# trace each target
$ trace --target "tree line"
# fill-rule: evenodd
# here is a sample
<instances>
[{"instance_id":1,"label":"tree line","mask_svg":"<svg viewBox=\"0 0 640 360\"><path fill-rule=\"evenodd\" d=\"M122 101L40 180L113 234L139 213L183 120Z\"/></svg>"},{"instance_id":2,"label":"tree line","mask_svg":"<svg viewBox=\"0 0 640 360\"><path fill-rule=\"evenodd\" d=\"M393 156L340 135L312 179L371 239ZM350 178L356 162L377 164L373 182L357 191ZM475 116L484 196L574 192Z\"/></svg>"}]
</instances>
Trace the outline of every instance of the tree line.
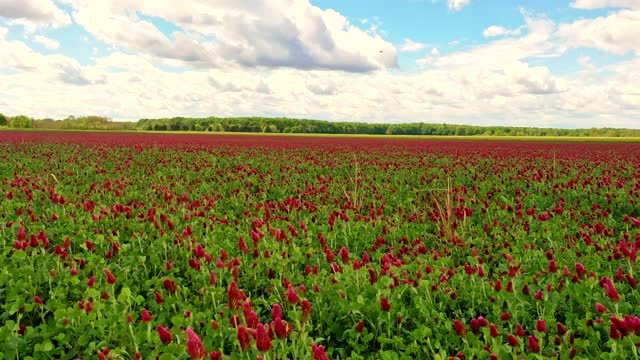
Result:
<instances>
[{"instance_id":1,"label":"tree line","mask_svg":"<svg viewBox=\"0 0 640 360\"><path fill-rule=\"evenodd\" d=\"M67 130L137 130L137 125L133 122L123 122L113 121L109 117L95 116L84 116L76 117L72 115L60 120L56 120L48 118L42 119L35 119L24 115L20 115L12 117L8 117L0 113L0 126L6 126L12 128L54 129Z\"/></svg>"},{"instance_id":2,"label":"tree line","mask_svg":"<svg viewBox=\"0 0 640 360\"><path fill-rule=\"evenodd\" d=\"M221 118L216 117L198 118L174 117L157 119L140 119L137 124L139 129L150 131L190 131L272 133L345 134L396 135L429 135L452 136L564 136L587 137L640 137L640 129L591 128L587 129L567 129L523 127L459 125L453 124L414 123L392 124L352 122L334 122L319 120L280 118L249 117Z\"/></svg>"},{"instance_id":3,"label":"tree line","mask_svg":"<svg viewBox=\"0 0 640 360\"><path fill-rule=\"evenodd\" d=\"M342 134L401 135L476 136L564 136L587 137L640 137L640 129L595 128L583 129L569 129L501 126L481 126L448 124L418 123L389 124L354 122L335 122L318 120L286 118L246 117L218 117L196 118L181 117L150 119L141 119L136 122L113 121L109 118L100 116L70 116L62 120L46 119L34 119L24 115L10 117L0 114L0 125L12 128L21 128L83 130L120 130L169 131L224 132L271 133Z\"/></svg>"}]
</instances>

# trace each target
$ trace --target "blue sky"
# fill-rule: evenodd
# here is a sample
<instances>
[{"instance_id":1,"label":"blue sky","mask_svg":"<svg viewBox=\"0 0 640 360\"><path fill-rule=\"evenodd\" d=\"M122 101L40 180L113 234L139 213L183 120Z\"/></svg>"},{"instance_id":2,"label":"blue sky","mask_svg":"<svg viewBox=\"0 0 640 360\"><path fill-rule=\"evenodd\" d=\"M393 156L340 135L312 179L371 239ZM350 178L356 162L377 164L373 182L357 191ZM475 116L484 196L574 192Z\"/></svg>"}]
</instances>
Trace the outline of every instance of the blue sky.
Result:
<instances>
[{"instance_id":1,"label":"blue sky","mask_svg":"<svg viewBox=\"0 0 640 360\"><path fill-rule=\"evenodd\" d=\"M191 116L285 116L347 121L388 122L425 122L552 127L640 127L640 37L632 33L640 27L640 1L634 0L339 0L208 1L194 0L141 2L133 0L0 0L0 112L10 115L21 114L50 118L94 114L125 120L154 117Z\"/></svg>"}]
</instances>

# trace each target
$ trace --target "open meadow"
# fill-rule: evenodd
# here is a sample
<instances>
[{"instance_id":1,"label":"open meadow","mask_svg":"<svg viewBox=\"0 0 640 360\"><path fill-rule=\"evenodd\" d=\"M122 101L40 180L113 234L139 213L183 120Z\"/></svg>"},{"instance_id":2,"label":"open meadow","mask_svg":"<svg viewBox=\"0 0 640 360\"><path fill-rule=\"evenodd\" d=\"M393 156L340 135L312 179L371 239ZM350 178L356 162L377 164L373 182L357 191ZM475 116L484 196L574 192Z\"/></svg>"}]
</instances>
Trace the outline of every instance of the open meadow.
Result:
<instances>
[{"instance_id":1,"label":"open meadow","mask_svg":"<svg viewBox=\"0 0 640 360\"><path fill-rule=\"evenodd\" d=\"M1 131L0 142L0 359L258 359L548 359L638 359L640 342L640 301L637 258L640 245L640 143L391 138L130 133Z\"/></svg>"}]
</instances>

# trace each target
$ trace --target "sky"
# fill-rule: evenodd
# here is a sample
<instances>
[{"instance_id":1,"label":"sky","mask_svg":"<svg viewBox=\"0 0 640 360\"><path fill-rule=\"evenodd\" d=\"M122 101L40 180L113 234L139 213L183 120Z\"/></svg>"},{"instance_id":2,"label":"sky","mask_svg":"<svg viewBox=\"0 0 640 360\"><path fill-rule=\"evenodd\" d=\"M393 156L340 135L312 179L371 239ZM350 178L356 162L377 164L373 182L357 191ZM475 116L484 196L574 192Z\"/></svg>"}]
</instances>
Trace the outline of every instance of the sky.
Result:
<instances>
[{"instance_id":1,"label":"sky","mask_svg":"<svg viewBox=\"0 0 640 360\"><path fill-rule=\"evenodd\" d=\"M212 0L0 0L0 114L62 119L70 115L102 115L118 120L167 117L250 116L287 117L379 123L419 122L461 124L575 128L608 127L640 129L640 0Z\"/></svg>"}]
</instances>

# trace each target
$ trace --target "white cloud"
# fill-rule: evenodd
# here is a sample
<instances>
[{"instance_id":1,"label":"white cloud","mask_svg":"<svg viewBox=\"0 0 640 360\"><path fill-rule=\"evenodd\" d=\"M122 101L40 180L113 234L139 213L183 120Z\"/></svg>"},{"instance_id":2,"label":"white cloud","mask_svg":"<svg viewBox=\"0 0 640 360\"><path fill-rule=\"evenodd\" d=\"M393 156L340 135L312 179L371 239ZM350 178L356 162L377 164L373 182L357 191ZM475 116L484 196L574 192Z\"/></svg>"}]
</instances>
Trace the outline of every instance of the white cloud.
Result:
<instances>
[{"instance_id":1,"label":"white cloud","mask_svg":"<svg viewBox=\"0 0 640 360\"><path fill-rule=\"evenodd\" d=\"M469 5L471 2L471 0L447 0L448 6L450 8L456 10L460 10L465 6Z\"/></svg>"},{"instance_id":2,"label":"white cloud","mask_svg":"<svg viewBox=\"0 0 640 360\"><path fill-rule=\"evenodd\" d=\"M80 85L84 85L104 83L105 79L103 74L96 73L88 68L83 68L77 60L58 54L44 55L35 51L29 47L24 42L18 41L8 41L5 36L0 36L0 68L15 70L31 81L43 81L48 83L61 85L65 84ZM30 86L28 86L29 90L35 90ZM19 86L25 88L24 84Z\"/></svg>"},{"instance_id":3,"label":"white cloud","mask_svg":"<svg viewBox=\"0 0 640 360\"><path fill-rule=\"evenodd\" d=\"M520 66L523 60L534 58L557 56L565 50L563 45L554 43L552 39L556 26L553 22L545 17L523 11L525 21L526 35L520 37L495 40L475 47L468 50L463 50L439 57L435 64L442 67L470 67L494 70L502 70Z\"/></svg>"},{"instance_id":4,"label":"white cloud","mask_svg":"<svg viewBox=\"0 0 640 360\"><path fill-rule=\"evenodd\" d=\"M306 0L277 0L266 2L257 2L250 0L239 0L232 3L195 0L184 0L179 2L168 0L145 2L122 0L115 2L104 0L64 0L74 8L73 16L75 21L100 40L108 44L152 56L158 59L175 59L190 65L205 68L228 66L312 69L327 69L357 72L364 72L396 66L396 50L394 45L383 39L379 32L374 29L363 30L349 22L346 17L331 9L324 10L312 5ZM138 13L162 18L177 25L180 29L167 37L150 22L139 18Z\"/></svg>"},{"instance_id":5,"label":"white cloud","mask_svg":"<svg viewBox=\"0 0 640 360\"><path fill-rule=\"evenodd\" d=\"M640 1L636 0L575 0L571 5L572 7L580 9L595 9L611 7L628 8L636 9L640 9Z\"/></svg>"},{"instance_id":6,"label":"white cloud","mask_svg":"<svg viewBox=\"0 0 640 360\"><path fill-rule=\"evenodd\" d=\"M39 26L51 26L58 27L70 24L71 20L68 14L61 9L57 7L55 3L51 0L0 0L0 18L4 18L9 19L11 24L16 24L24 26L27 31L32 32Z\"/></svg>"},{"instance_id":7,"label":"white cloud","mask_svg":"<svg viewBox=\"0 0 640 360\"><path fill-rule=\"evenodd\" d=\"M60 45L61 44L57 41L52 39L41 35L37 35L33 40L45 46L48 49L58 49Z\"/></svg>"},{"instance_id":8,"label":"white cloud","mask_svg":"<svg viewBox=\"0 0 640 360\"><path fill-rule=\"evenodd\" d=\"M442 55L436 47L423 48L427 56L417 61L424 66L412 72L388 71L384 66L376 36L355 28L340 14L315 8L303 2L289 2L288 6L301 8L276 13L270 2L259 2L247 13L241 6L251 7L248 1L238 1L239 10L202 0L189 3L197 16L188 16L177 7L173 14L165 13L168 0L145 2L143 10L131 0L77 3L73 0L77 18L97 38L123 49L95 59L92 66L62 55L43 55L20 41L7 39L7 30L0 26L0 69L11 70L0 74L0 101L4 113L63 118L70 114L98 114L120 119L184 116L224 116L281 114L285 116L349 121L406 122L420 121L494 125L559 126L572 123L582 127L638 127L640 123L640 62L637 55L631 60L587 74L594 62L586 57L578 59L579 71L566 75L555 73L543 63L544 58L563 54L570 46L596 46L585 41L599 25L619 48L635 50L636 46L621 34L614 19L633 26L631 14L624 10L584 23L557 24L543 16L523 11L524 23L521 33L508 38L489 39L487 43L470 47L446 48ZM311 54L306 67L286 55L263 56L267 48L288 49L297 41L300 51ZM179 27L175 35L166 36L140 13L158 16L173 22ZM367 49L376 50L372 58L363 55L354 62L345 62L345 57L329 61L323 57L332 54L354 54ZM180 72L165 71L158 64L190 67ZM224 29L226 18L241 19L239 27ZM243 34L235 34L244 25L253 26ZM602 48L604 40L597 38L590 40ZM269 20L253 18L263 11ZM330 38L335 49L322 44ZM236 55L224 46L239 50ZM393 45L386 43L395 57ZM183 51L179 54L166 54L171 51ZM363 69L377 69L363 74Z\"/></svg>"},{"instance_id":9,"label":"white cloud","mask_svg":"<svg viewBox=\"0 0 640 360\"><path fill-rule=\"evenodd\" d=\"M623 54L633 51L637 54L640 54L640 38L637 31L632 31L629 29L640 29L640 11L628 10L622 10L608 15L590 19L581 19L569 24L561 24L556 35L556 36L570 47L585 47L594 48L617 54Z\"/></svg>"},{"instance_id":10,"label":"white cloud","mask_svg":"<svg viewBox=\"0 0 640 360\"><path fill-rule=\"evenodd\" d=\"M405 38L403 43L400 48L400 51L407 52L416 52L421 50L425 48L427 44L419 42L416 42L408 38Z\"/></svg>"},{"instance_id":11,"label":"white cloud","mask_svg":"<svg viewBox=\"0 0 640 360\"><path fill-rule=\"evenodd\" d=\"M520 35L521 33L521 27L516 29L511 30L501 26L492 25L484 30L483 32L483 36L486 37L509 36Z\"/></svg>"}]
</instances>

